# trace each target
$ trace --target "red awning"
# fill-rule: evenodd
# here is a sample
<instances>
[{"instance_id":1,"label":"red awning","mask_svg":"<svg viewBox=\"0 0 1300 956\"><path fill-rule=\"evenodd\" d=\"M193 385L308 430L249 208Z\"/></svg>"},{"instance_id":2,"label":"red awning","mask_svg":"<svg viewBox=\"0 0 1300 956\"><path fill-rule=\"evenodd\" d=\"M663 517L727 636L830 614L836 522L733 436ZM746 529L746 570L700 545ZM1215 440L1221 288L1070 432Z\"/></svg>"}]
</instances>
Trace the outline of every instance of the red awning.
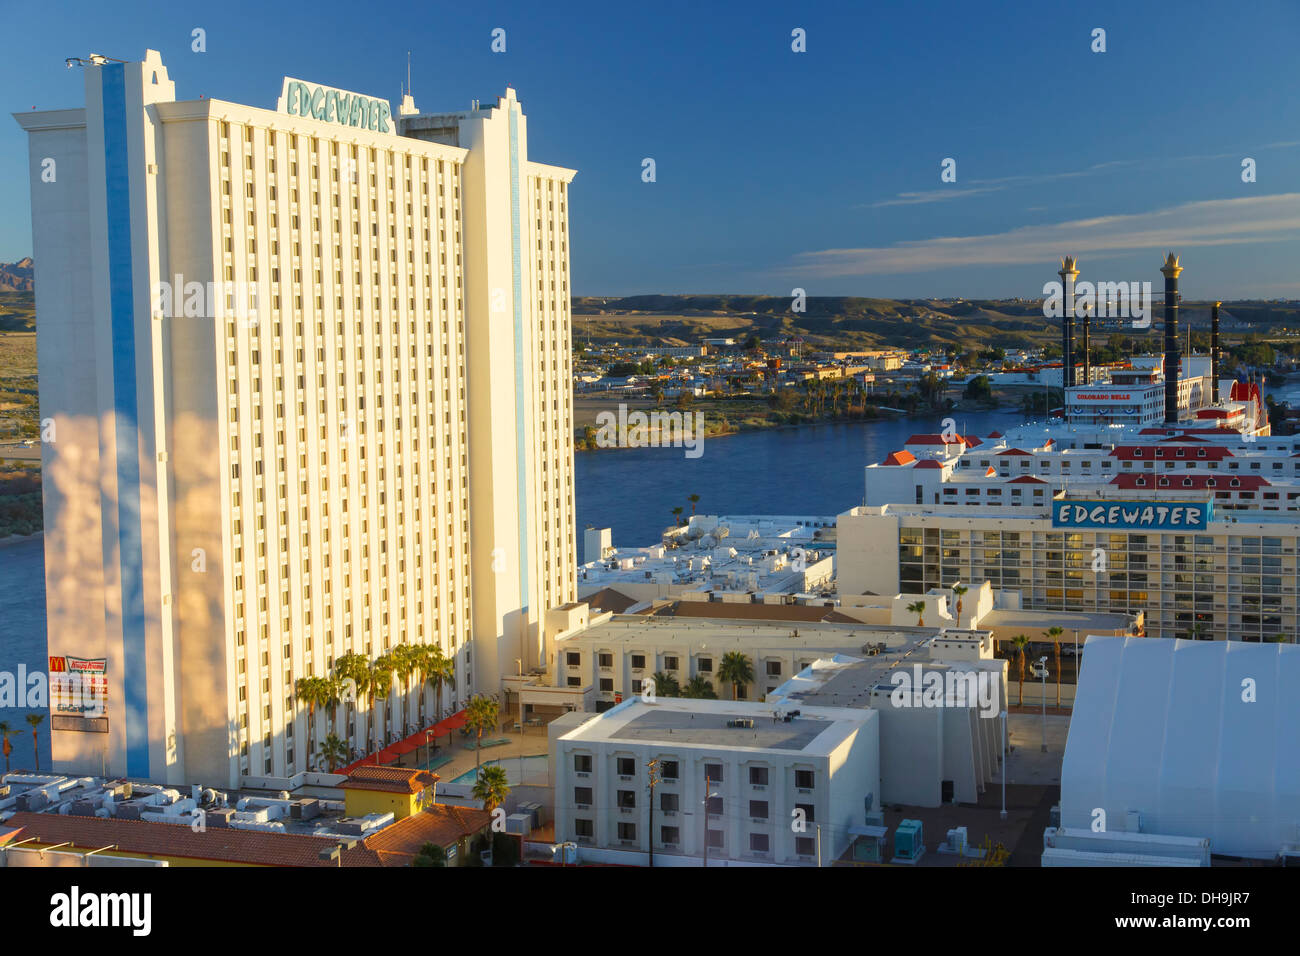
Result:
<instances>
[{"instance_id":1,"label":"red awning","mask_svg":"<svg viewBox=\"0 0 1300 956\"><path fill-rule=\"evenodd\" d=\"M463 727L467 722L466 710L462 710L452 716L413 734L381 750L377 753L369 755L335 772L345 775L360 766L369 765L383 765L393 763L400 756L413 752L426 745L428 740L446 736Z\"/></svg>"}]
</instances>

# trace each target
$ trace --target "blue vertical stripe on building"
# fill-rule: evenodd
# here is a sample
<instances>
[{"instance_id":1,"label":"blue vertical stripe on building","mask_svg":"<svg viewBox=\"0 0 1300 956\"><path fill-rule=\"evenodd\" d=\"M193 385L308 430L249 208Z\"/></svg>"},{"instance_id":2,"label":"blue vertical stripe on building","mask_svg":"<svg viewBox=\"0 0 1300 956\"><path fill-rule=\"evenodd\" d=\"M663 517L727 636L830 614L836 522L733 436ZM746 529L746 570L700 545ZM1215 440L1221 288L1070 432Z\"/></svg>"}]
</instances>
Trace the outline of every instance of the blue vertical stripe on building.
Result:
<instances>
[{"instance_id":1,"label":"blue vertical stripe on building","mask_svg":"<svg viewBox=\"0 0 1300 956\"><path fill-rule=\"evenodd\" d=\"M141 535L139 417L138 413L128 137L124 63L101 66L107 209L108 269L112 352L119 564L120 568L124 696L127 776L149 777L148 691L143 590L143 555Z\"/></svg>"}]
</instances>

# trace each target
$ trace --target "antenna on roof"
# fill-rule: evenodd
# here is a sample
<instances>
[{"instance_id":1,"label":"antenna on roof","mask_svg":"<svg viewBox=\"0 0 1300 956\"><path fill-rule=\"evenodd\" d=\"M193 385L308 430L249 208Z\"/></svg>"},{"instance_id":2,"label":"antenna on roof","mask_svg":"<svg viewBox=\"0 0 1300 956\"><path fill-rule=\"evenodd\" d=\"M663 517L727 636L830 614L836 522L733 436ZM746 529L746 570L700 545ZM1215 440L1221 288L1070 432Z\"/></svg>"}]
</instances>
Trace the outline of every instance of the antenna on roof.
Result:
<instances>
[{"instance_id":1,"label":"antenna on roof","mask_svg":"<svg viewBox=\"0 0 1300 956\"><path fill-rule=\"evenodd\" d=\"M412 94L411 85L411 79L410 75L411 71L411 51L408 50L407 55L407 67L406 90L406 94Z\"/></svg>"}]
</instances>

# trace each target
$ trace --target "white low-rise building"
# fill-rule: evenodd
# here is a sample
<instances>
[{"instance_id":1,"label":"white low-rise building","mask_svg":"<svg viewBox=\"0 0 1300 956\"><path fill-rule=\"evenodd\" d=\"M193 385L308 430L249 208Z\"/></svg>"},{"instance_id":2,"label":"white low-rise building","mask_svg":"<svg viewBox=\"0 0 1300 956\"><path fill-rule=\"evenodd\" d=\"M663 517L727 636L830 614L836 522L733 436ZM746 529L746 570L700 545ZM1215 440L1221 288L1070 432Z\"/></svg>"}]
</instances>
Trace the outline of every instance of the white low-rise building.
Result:
<instances>
[{"instance_id":1,"label":"white low-rise building","mask_svg":"<svg viewBox=\"0 0 1300 956\"><path fill-rule=\"evenodd\" d=\"M828 863L846 850L852 838L848 828L862 824L867 813L880 805L879 715L871 709L800 707L797 714L761 703L637 697L602 715L568 714L551 724L551 755L555 778L555 839L578 843L583 860L646 863L653 852L653 865L700 865L707 851L710 863L796 865Z\"/></svg>"}]
</instances>

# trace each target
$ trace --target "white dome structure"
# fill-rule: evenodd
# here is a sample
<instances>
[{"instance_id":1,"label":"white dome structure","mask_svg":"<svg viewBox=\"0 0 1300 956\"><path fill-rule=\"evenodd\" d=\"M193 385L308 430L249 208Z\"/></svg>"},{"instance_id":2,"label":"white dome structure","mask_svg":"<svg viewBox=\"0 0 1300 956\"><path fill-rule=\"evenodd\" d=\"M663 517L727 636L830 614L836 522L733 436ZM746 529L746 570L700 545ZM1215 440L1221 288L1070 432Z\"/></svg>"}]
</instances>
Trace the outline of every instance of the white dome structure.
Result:
<instances>
[{"instance_id":1,"label":"white dome structure","mask_svg":"<svg viewBox=\"0 0 1300 956\"><path fill-rule=\"evenodd\" d=\"M1104 830L1121 845L1132 832L1209 839L1212 854L1271 860L1285 853L1297 853L1300 829L1300 646L1281 644L1089 636L1062 769L1061 826L1090 832L1104 810Z\"/></svg>"}]
</instances>

